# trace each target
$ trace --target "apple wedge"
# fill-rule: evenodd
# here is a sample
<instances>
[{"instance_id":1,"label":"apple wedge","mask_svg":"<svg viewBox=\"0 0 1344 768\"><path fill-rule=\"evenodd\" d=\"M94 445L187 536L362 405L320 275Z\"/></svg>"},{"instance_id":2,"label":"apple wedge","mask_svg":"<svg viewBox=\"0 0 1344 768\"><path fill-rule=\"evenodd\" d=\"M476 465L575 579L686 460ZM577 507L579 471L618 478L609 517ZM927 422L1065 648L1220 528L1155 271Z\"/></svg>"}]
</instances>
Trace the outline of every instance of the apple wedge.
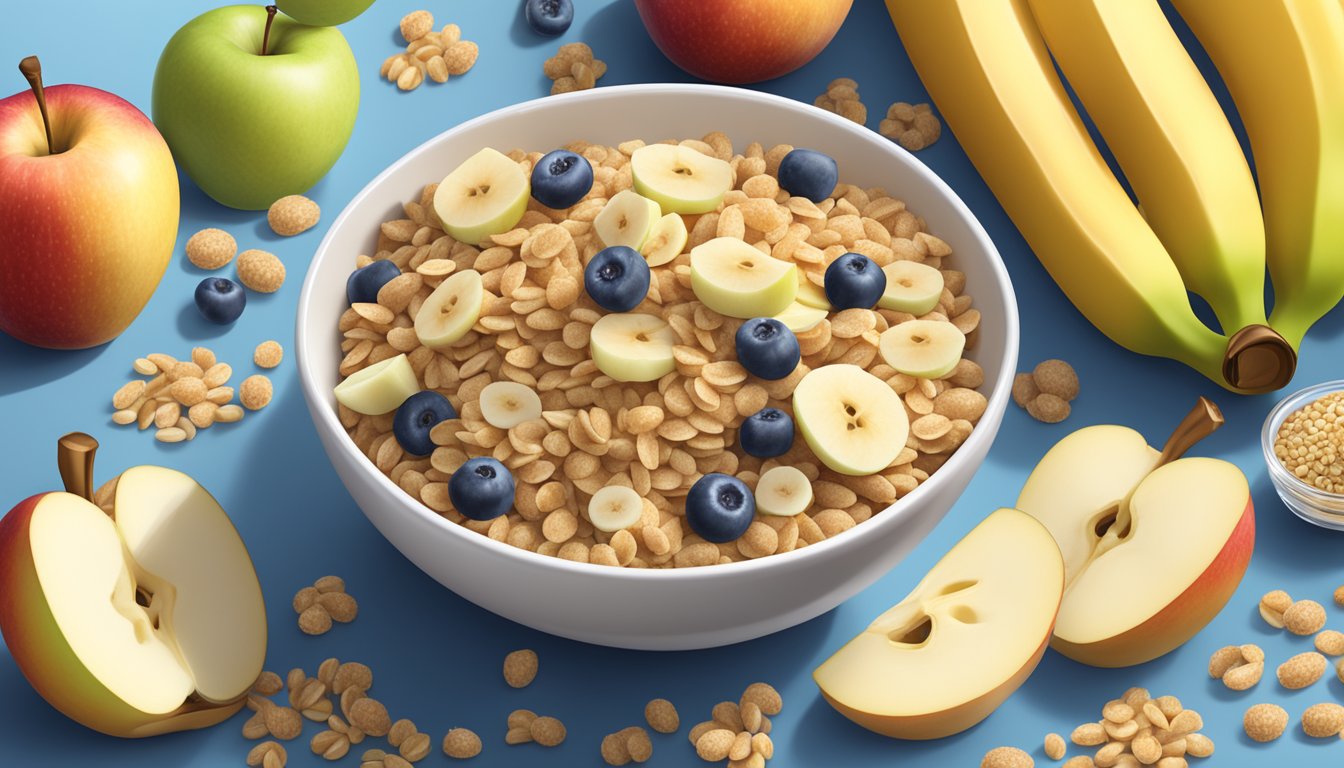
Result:
<instances>
[{"instance_id":1,"label":"apple wedge","mask_svg":"<svg viewBox=\"0 0 1344 768\"><path fill-rule=\"evenodd\" d=\"M1141 434L1123 426L1101 425L1077 430L1052 447L1028 478L1016 505L1042 522L1055 538L1065 558L1067 587L1052 641L1053 648L1076 661L1099 667L1123 667L1146 662L1174 650L1199 632L1226 605L1246 570L1254 543L1254 511L1246 477L1234 464L1209 458L1179 458L1189 447L1221 425L1221 413L1203 397L1161 452L1149 446Z\"/></svg>"},{"instance_id":2,"label":"apple wedge","mask_svg":"<svg viewBox=\"0 0 1344 768\"><path fill-rule=\"evenodd\" d=\"M238 712L263 666L267 636L263 596L248 552L225 512L193 479L177 471L153 466L132 467L114 480L109 514L89 500L87 479L91 474L94 439L78 433L61 438L60 451L70 490L36 495L22 502L0 521L0 631L21 671L41 696L68 717L111 736L138 737L213 725ZM83 455L84 471L66 474L79 460Z\"/></svg>"},{"instance_id":3,"label":"apple wedge","mask_svg":"<svg viewBox=\"0 0 1344 768\"><path fill-rule=\"evenodd\" d=\"M968 533L931 570L904 600L878 617L868 627L815 670L813 676L824 697L839 713L869 730L892 737L918 740L941 738L964 731L987 717L1031 675L1047 647L1064 588L1064 563L1051 534L1032 517L1014 509L998 509Z\"/></svg>"}]
</instances>

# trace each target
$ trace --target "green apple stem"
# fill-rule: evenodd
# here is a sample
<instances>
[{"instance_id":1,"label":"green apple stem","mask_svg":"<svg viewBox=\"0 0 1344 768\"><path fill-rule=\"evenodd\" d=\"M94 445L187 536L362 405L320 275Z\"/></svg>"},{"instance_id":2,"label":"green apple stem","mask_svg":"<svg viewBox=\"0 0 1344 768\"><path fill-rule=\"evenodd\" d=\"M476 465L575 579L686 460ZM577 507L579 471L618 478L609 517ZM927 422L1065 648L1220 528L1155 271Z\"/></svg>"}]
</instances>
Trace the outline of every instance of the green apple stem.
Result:
<instances>
[{"instance_id":1,"label":"green apple stem","mask_svg":"<svg viewBox=\"0 0 1344 768\"><path fill-rule=\"evenodd\" d=\"M56 150L42 81L41 65L37 56L26 56L19 64L19 69L29 83L37 102L44 126L48 150L48 154L55 154Z\"/></svg>"},{"instance_id":2,"label":"green apple stem","mask_svg":"<svg viewBox=\"0 0 1344 768\"><path fill-rule=\"evenodd\" d=\"M260 55L264 56L268 54L269 37L274 19L278 11L277 5L266 5L267 19L264 31L262 46Z\"/></svg>"},{"instance_id":3,"label":"green apple stem","mask_svg":"<svg viewBox=\"0 0 1344 768\"><path fill-rule=\"evenodd\" d=\"M93 501L93 465L98 443L92 436L81 432L72 432L58 439L58 469L66 491L90 501Z\"/></svg>"}]
</instances>

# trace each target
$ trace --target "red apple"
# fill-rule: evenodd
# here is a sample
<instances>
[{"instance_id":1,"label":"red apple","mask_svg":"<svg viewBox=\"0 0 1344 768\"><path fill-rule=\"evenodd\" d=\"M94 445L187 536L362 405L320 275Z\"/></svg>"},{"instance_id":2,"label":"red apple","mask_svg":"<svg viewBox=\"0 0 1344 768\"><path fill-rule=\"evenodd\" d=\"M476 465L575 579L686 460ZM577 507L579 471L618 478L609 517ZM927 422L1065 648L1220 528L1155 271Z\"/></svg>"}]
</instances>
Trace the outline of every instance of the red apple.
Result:
<instances>
[{"instance_id":1,"label":"red apple","mask_svg":"<svg viewBox=\"0 0 1344 768\"><path fill-rule=\"evenodd\" d=\"M672 61L690 74L714 82L736 84L752 83L779 77L800 68L818 55L832 39L849 12L853 0L635 0L638 12L655 44Z\"/></svg>"},{"instance_id":2,"label":"red apple","mask_svg":"<svg viewBox=\"0 0 1344 768\"><path fill-rule=\"evenodd\" d=\"M166 268L175 243L179 217L178 177L169 148L151 121L132 104L108 92L80 85L58 85L44 90L50 137L35 93L28 90L0 100L0 330L32 345L62 349L90 348L113 339L131 323L150 298Z\"/></svg>"}]
</instances>

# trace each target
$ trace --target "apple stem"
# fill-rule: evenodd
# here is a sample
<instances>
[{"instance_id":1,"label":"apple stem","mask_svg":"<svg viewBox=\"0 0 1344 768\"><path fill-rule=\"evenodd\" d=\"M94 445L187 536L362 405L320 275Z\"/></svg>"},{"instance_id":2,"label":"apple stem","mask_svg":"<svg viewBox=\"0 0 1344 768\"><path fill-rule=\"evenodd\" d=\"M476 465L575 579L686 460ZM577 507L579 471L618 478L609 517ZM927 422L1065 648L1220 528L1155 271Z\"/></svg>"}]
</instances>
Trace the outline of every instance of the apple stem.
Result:
<instances>
[{"instance_id":1,"label":"apple stem","mask_svg":"<svg viewBox=\"0 0 1344 768\"><path fill-rule=\"evenodd\" d=\"M1201 395L1196 404L1175 429L1165 443L1157 464L1161 466L1179 458L1198 442L1207 437L1224 424L1224 418L1216 404Z\"/></svg>"},{"instance_id":2,"label":"apple stem","mask_svg":"<svg viewBox=\"0 0 1344 768\"><path fill-rule=\"evenodd\" d=\"M267 19L264 31L261 53L262 56L268 55L268 46L270 33L274 18L278 11L277 5L266 5Z\"/></svg>"},{"instance_id":3,"label":"apple stem","mask_svg":"<svg viewBox=\"0 0 1344 768\"><path fill-rule=\"evenodd\" d=\"M19 64L19 69L29 83L37 102L44 126L47 144L48 154L56 153L42 79L41 66L37 56L26 56Z\"/></svg>"},{"instance_id":4,"label":"apple stem","mask_svg":"<svg viewBox=\"0 0 1344 768\"><path fill-rule=\"evenodd\" d=\"M81 432L72 432L58 439L58 469L66 491L93 502L93 465L98 443L92 436Z\"/></svg>"}]
</instances>

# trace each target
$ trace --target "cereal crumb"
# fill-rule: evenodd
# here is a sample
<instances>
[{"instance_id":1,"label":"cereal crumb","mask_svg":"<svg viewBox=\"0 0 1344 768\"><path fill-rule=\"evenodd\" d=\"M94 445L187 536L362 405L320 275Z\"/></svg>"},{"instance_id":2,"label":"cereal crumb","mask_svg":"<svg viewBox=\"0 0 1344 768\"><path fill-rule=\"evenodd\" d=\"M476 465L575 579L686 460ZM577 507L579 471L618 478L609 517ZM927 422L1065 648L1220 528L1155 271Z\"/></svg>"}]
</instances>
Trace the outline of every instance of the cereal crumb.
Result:
<instances>
[{"instance_id":1,"label":"cereal crumb","mask_svg":"<svg viewBox=\"0 0 1344 768\"><path fill-rule=\"evenodd\" d=\"M1072 366L1063 360L1051 359L1039 363L1032 372L1032 376L1040 392L1054 395L1066 401L1073 401L1078 395L1080 390L1078 377Z\"/></svg>"},{"instance_id":2,"label":"cereal crumb","mask_svg":"<svg viewBox=\"0 0 1344 768\"><path fill-rule=\"evenodd\" d=\"M1344 493L1344 480L1340 480L1335 448L1344 437L1344 390L1327 394L1287 416L1277 432L1273 448L1275 455L1287 471L1303 482L1319 490L1329 493ZM1344 587L1334 593L1336 602L1344 605L1340 600Z\"/></svg>"},{"instance_id":3,"label":"cereal crumb","mask_svg":"<svg viewBox=\"0 0 1344 768\"><path fill-rule=\"evenodd\" d=\"M253 359L256 365L263 368L270 369L277 367L282 362L283 356L283 349L279 342L272 340L267 340L258 345L255 349Z\"/></svg>"},{"instance_id":4,"label":"cereal crumb","mask_svg":"<svg viewBox=\"0 0 1344 768\"><path fill-rule=\"evenodd\" d=\"M281 288L285 280L286 272L284 265L274 254L258 249L248 249L237 256L237 271L239 279L248 289L263 293L273 293Z\"/></svg>"},{"instance_id":5,"label":"cereal crumb","mask_svg":"<svg viewBox=\"0 0 1344 768\"><path fill-rule=\"evenodd\" d=\"M266 406L271 401L273 394L272 384L267 376L257 374L248 377L241 383L239 391L240 403L249 410L256 411Z\"/></svg>"},{"instance_id":6,"label":"cereal crumb","mask_svg":"<svg viewBox=\"0 0 1344 768\"><path fill-rule=\"evenodd\" d=\"M826 91L814 100L814 105L822 109L836 114L860 125L866 124L867 118L867 109L860 99L857 82L849 78L838 78L829 84Z\"/></svg>"},{"instance_id":7,"label":"cereal crumb","mask_svg":"<svg viewBox=\"0 0 1344 768\"><path fill-rule=\"evenodd\" d=\"M1056 733L1050 733L1045 736L1043 748L1045 753L1051 760L1061 760L1066 753L1067 749L1066 743L1062 736Z\"/></svg>"},{"instance_id":8,"label":"cereal crumb","mask_svg":"<svg viewBox=\"0 0 1344 768\"><path fill-rule=\"evenodd\" d=\"M1344 655L1344 634L1336 630L1325 630L1318 634L1315 639L1314 644L1316 650L1326 655L1333 656L1339 656Z\"/></svg>"},{"instance_id":9,"label":"cereal crumb","mask_svg":"<svg viewBox=\"0 0 1344 768\"><path fill-rule=\"evenodd\" d=\"M1015 403L1025 409L1041 393L1031 373L1018 373L1014 379L1012 387L1012 396Z\"/></svg>"},{"instance_id":10,"label":"cereal crumb","mask_svg":"<svg viewBox=\"0 0 1344 768\"><path fill-rule=\"evenodd\" d=\"M1005 746L995 748L986 753L980 764L981 768L1033 768L1035 762L1028 753L1018 748Z\"/></svg>"},{"instance_id":11,"label":"cereal crumb","mask_svg":"<svg viewBox=\"0 0 1344 768\"><path fill-rule=\"evenodd\" d=\"M1333 595L1334 602L1339 606L1344 607L1344 586L1340 586L1335 591Z\"/></svg>"},{"instance_id":12,"label":"cereal crumb","mask_svg":"<svg viewBox=\"0 0 1344 768\"><path fill-rule=\"evenodd\" d=\"M234 257L237 251L237 241L228 233L218 228L208 228L195 233L186 243L186 254L190 263L203 270L217 270L227 265Z\"/></svg>"},{"instance_id":13,"label":"cereal crumb","mask_svg":"<svg viewBox=\"0 0 1344 768\"><path fill-rule=\"evenodd\" d=\"M269 225L276 234L283 236L294 236L310 229L317 224L320 218L320 208L314 201L302 195L288 195L277 200L268 208L267 218Z\"/></svg>"},{"instance_id":14,"label":"cereal crumb","mask_svg":"<svg viewBox=\"0 0 1344 768\"><path fill-rule=\"evenodd\" d=\"M1344 729L1344 707L1336 703L1319 703L1309 707L1302 715L1302 725L1304 733L1308 736L1316 738L1325 738L1339 735Z\"/></svg>"},{"instance_id":15,"label":"cereal crumb","mask_svg":"<svg viewBox=\"0 0 1344 768\"><path fill-rule=\"evenodd\" d=\"M1267 703L1253 705L1244 713L1243 726L1247 736L1258 742L1267 742L1272 741L1280 737L1286 728L1288 720L1288 713L1280 706Z\"/></svg>"},{"instance_id":16,"label":"cereal crumb","mask_svg":"<svg viewBox=\"0 0 1344 768\"><path fill-rule=\"evenodd\" d=\"M607 67L605 62L594 58L592 49L585 43L569 43L560 46L556 54L543 63L543 74L552 81L551 95L589 89L596 87L596 82L606 73Z\"/></svg>"},{"instance_id":17,"label":"cereal crumb","mask_svg":"<svg viewBox=\"0 0 1344 768\"><path fill-rule=\"evenodd\" d=\"M763 714L771 716L779 714L782 710L783 704L782 697L772 685L762 682L757 682L749 685L744 691L741 697L741 702L751 702L756 704Z\"/></svg>"},{"instance_id":18,"label":"cereal crumb","mask_svg":"<svg viewBox=\"0 0 1344 768\"><path fill-rule=\"evenodd\" d=\"M1328 665L1327 661L1323 655L1314 651L1297 654L1287 660L1278 667L1276 674L1281 685L1286 688L1292 690L1304 688L1313 684L1323 676Z\"/></svg>"},{"instance_id":19,"label":"cereal crumb","mask_svg":"<svg viewBox=\"0 0 1344 768\"><path fill-rule=\"evenodd\" d=\"M405 15L400 22L400 30L404 40L408 43L412 43L424 37L432 31L434 22L432 14L426 10L418 10Z\"/></svg>"},{"instance_id":20,"label":"cereal crumb","mask_svg":"<svg viewBox=\"0 0 1344 768\"><path fill-rule=\"evenodd\" d=\"M933 113L930 105L926 103L914 104L903 102L894 102L888 109L885 117L880 123L878 131L881 135L897 141L901 146L910 151L918 151L934 143L941 135L941 123Z\"/></svg>"},{"instance_id":21,"label":"cereal crumb","mask_svg":"<svg viewBox=\"0 0 1344 768\"><path fill-rule=\"evenodd\" d=\"M1278 629L1284 629L1283 614L1293 603L1291 596L1283 590L1273 590L1262 597L1258 607L1262 619L1271 626Z\"/></svg>"},{"instance_id":22,"label":"cereal crumb","mask_svg":"<svg viewBox=\"0 0 1344 768\"><path fill-rule=\"evenodd\" d=\"M646 720L651 728L657 732L667 734L676 732L680 726L679 715L675 707L668 699L656 698L647 703L644 712Z\"/></svg>"},{"instance_id":23,"label":"cereal crumb","mask_svg":"<svg viewBox=\"0 0 1344 768\"><path fill-rule=\"evenodd\" d=\"M539 663L538 657L535 651L528 649L522 649L510 653L506 655L503 666L503 675L508 685L514 688L523 688L530 684L535 678L538 671Z\"/></svg>"},{"instance_id":24,"label":"cereal crumb","mask_svg":"<svg viewBox=\"0 0 1344 768\"><path fill-rule=\"evenodd\" d=\"M1293 603L1283 614L1283 621L1286 628L1294 634L1306 636L1313 634L1321 630L1326 622L1326 613L1324 607L1318 602L1311 600L1300 600Z\"/></svg>"},{"instance_id":25,"label":"cereal crumb","mask_svg":"<svg viewBox=\"0 0 1344 768\"><path fill-rule=\"evenodd\" d=\"M527 729L533 741L544 747L554 747L563 742L566 736L566 729L562 722L556 718L548 716L540 716L533 720Z\"/></svg>"},{"instance_id":26,"label":"cereal crumb","mask_svg":"<svg viewBox=\"0 0 1344 768\"><path fill-rule=\"evenodd\" d=\"M442 747L444 753L448 756L455 759L468 759L479 755L482 750L482 743L480 737L473 731L467 728L457 727L448 731L443 738Z\"/></svg>"},{"instance_id":27,"label":"cereal crumb","mask_svg":"<svg viewBox=\"0 0 1344 768\"><path fill-rule=\"evenodd\" d=\"M256 745L248 752L245 761L248 766L262 766L262 768L284 768L287 762L287 753L284 746L275 741L265 741Z\"/></svg>"},{"instance_id":28,"label":"cereal crumb","mask_svg":"<svg viewBox=\"0 0 1344 768\"><path fill-rule=\"evenodd\" d=\"M1068 402L1055 395L1047 393L1041 393L1026 406L1027 413L1038 421L1051 424L1062 422L1071 414L1071 407Z\"/></svg>"}]
</instances>

